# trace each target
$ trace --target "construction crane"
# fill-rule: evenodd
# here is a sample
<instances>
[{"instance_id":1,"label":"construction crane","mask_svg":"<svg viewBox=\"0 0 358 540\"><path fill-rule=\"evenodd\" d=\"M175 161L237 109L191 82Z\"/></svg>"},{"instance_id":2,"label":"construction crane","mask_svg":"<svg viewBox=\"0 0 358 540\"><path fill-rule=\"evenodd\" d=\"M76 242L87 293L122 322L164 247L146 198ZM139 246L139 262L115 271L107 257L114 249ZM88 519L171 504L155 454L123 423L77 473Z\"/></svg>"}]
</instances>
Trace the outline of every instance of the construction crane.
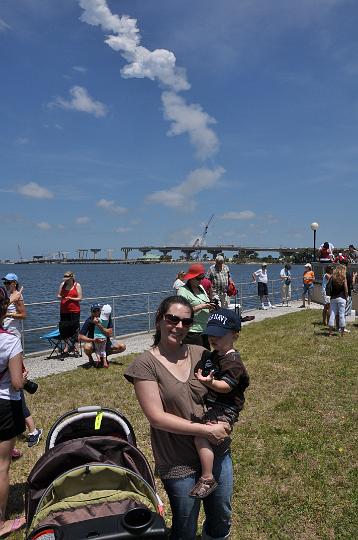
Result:
<instances>
[{"instance_id":1,"label":"construction crane","mask_svg":"<svg viewBox=\"0 0 358 540\"><path fill-rule=\"evenodd\" d=\"M214 214L213 213L204 228L203 232L201 236L196 238L193 244L193 247L198 248L198 247L202 247L204 244L205 238L207 234L209 225L213 219L214 218ZM201 251L197 251L194 257L196 259L194 260L199 260L201 256Z\"/></svg>"}]
</instances>

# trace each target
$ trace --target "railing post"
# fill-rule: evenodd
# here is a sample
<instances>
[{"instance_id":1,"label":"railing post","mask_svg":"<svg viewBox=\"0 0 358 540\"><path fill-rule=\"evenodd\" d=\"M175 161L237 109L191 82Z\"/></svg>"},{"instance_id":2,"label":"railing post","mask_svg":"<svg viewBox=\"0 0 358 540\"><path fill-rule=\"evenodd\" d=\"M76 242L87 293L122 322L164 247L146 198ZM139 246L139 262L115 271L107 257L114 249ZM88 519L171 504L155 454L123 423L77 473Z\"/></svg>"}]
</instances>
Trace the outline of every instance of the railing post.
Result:
<instances>
[{"instance_id":1,"label":"railing post","mask_svg":"<svg viewBox=\"0 0 358 540\"><path fill-rule=\"evenodd\" d=\"M240 283L240 301L241 311L243 312L244 309L243 304L243 298L242 283Z\"/></svg>"},{"instance_id":2,"label":"railing post","mask_svg":"<svg viewBox=\"0 0 358 540\"><path fill-rule=\"evenodd\" d=\"M25 338L24 325L24 321L25 320L21 319L21 340L23 352L23 356L25 356Z\"/></svg>"},{"instance_id":3,"label":"railing post","mask_svg":"<svg viewBox=\"0 0 358 540\"><path fill-rule=\"evenodd\" d=\"M117 334L116 333L116 327L115 310L115 299L112 295L112 312L113 330L113 337L115 338Z\"/></svg>"},{"instance_id":4,"label":"railing post","mask_svg":"<svg viewBox=\"0 0 358 540\"><path fill-rule=\"evenodd\" d=\"M150 296L148 293L147 298L147 306L148 324L148 333L149 333L151 329L151 325L150 308Z\"/></svg>"}]
</instances>

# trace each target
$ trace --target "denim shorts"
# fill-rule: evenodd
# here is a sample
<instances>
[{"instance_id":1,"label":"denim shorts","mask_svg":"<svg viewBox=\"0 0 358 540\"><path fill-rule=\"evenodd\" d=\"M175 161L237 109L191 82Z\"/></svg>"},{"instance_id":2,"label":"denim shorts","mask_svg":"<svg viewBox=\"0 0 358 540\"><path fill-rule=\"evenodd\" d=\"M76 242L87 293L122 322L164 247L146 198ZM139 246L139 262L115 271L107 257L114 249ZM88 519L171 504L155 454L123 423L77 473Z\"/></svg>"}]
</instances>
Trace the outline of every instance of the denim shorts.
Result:
<instances>
[{"instance_id":1,"label":"denim shorts","mask_svg":"<svg viewBox=\"0 0 358 540\"><path fill-rule=\"evenodd\" d=\"M308 284L304 283L303 286L303 294L311 294L313 290L313 285L314 287L313 283Z\"/></svg>"}]
</instances>

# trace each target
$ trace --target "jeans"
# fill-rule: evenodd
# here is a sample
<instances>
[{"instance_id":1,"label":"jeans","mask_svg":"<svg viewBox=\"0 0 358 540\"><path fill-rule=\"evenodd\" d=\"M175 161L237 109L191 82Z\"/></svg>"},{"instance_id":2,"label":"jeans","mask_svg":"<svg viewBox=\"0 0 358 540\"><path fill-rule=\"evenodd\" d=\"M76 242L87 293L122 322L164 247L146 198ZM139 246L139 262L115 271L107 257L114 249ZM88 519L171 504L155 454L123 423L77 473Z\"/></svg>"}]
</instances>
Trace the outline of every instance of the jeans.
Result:
<instances>
[{"instance_id":1,"label":"jeans","mask_svg":"<svg viewBox=\"0 0 358 540\"><path fill-rule=\"evenodd\" d=\"M346 300L340 297L336 298L331 298L330 303L330 310L329 327L333 328L335 325L336 316L338 313L339 321L339 328L342 332L346 325L345 322L345 314Z\"/></svg>"},{"instance_id":2,"label":"jeans","mask_svg":"<svg viewBox=\"0 0 358 540\"><path fill-rule=\"evenodd\" d=\"M229 537L231 524L231 500L233 488L233 470L230 452L215 458L213 473L219 485L213 493L203 500L204 509L206 518L203 528L203 540L223 540ZM164 487L169 497L172 513L172 526L170 540L195 540L196 536L198 518L200 507L200 500L190 497L189 493L201 475L199 474L179 479L169 479L163 480Z\"/></svg>"}]
</instances>

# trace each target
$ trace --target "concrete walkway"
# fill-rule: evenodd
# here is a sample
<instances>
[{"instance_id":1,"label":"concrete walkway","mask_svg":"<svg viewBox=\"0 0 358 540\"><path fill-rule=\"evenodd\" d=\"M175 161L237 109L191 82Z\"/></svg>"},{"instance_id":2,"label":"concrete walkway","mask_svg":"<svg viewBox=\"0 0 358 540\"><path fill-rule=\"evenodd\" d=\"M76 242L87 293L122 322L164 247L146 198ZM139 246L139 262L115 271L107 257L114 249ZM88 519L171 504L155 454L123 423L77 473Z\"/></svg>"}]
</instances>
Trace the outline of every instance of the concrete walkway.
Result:
<instances>
[{"instance_id":1,"label":"concrete walkway","mask_svg":"<svg viewBox=\"0 0 358 540\"><path fill-rule=\"evenodd\" d=\"M67 357L63 359L56 358L47 359L46 354L41 354L34 356L29 356L25 358L25 364L29 371L29 378L38 379L53 374L61 373L75 369L80 366L88 363L87 358L84 354L80 358ZM142 333L133 335L119 337L118 339L125 342L127 347L126 351L120 355L109 357L112 358L119 358L128 354L142 352L150 347L153 342L153 333ZM254 315L256 320L243 324L254 324L268 318L276 317L290 313L300 311L299 307L302 303L299 301L291 301L291 307L282 307L278 304L274 309L260 310L256 309L245 312L243 315ZM322 309L322 305L311 303L311 309Z\"/></svg>"}]
</instances>

